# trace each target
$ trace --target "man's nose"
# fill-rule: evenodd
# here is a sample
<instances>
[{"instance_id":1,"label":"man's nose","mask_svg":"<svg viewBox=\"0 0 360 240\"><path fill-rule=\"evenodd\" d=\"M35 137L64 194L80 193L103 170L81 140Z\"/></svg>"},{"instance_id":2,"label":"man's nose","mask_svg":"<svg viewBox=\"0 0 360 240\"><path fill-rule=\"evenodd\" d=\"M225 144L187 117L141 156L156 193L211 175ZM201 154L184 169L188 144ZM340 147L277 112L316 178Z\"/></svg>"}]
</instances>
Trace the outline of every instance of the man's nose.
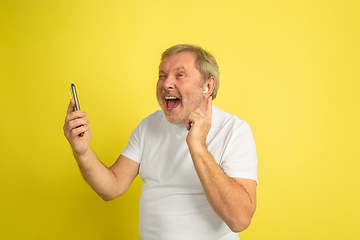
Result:
<instances>
[{"instance_id":1,"label":"man's nose","mask_svg":"<svg viewBox=\"0 0 360 240\"><path fill-rule=\"evenodd\" d=\"M168 76L165 80L163 85L166 90L171 89L175 89L175 81L174 77L170 76Z\"/></svg>"}]
</instances>

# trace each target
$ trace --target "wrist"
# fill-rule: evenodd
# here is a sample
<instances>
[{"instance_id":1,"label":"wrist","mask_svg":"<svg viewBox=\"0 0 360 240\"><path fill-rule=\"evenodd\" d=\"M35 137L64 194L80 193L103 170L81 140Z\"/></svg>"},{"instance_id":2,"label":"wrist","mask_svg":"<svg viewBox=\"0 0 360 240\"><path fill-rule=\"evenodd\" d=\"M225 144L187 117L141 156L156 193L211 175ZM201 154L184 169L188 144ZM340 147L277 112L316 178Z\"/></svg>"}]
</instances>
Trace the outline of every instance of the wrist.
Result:
<instances>
[{"instance_id":1,"label":"wrist","mask_svg":"<svg viewBox=\"0 0 360 240\"><path fill-rule=\"evenodd\" d=\"M91 149L90 147L85 153L78 153L80 152L73 151L73 154L77 162L80 164L89 162L89 161L94 155L94 154Z\"/></svg>"},{"instance_id":2,"label":"wrist","mask_svg":"<svg viewBox=\"0 0 360 240\"><path fill-rule=\"evenodd\" d=\"M200 156L204 155L208 153L207 147L205 141L204 143L202 142L198 142L200 143L192 144L188 144L188 148L190 153L193 157L197 156L201 155Z\"/></svg>"}]
</instances>

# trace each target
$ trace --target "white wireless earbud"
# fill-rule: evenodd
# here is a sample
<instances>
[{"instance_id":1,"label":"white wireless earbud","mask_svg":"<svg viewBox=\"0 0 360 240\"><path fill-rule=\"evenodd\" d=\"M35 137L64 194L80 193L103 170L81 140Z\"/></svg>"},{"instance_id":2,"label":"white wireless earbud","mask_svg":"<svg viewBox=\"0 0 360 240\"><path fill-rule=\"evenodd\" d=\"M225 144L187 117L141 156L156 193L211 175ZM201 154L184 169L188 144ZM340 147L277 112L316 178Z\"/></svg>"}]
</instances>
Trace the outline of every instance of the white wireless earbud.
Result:
<instances>
[{"instance_id":1,"label":"white wireless earbud","mask_svg":"<svg viewBox=\"0 0 360 240\"><path fill-rule=\"evenodd\" d=\"M204 92L205 94L208 90L208 87L207 86Z\"/></svg>"}]
</instances>

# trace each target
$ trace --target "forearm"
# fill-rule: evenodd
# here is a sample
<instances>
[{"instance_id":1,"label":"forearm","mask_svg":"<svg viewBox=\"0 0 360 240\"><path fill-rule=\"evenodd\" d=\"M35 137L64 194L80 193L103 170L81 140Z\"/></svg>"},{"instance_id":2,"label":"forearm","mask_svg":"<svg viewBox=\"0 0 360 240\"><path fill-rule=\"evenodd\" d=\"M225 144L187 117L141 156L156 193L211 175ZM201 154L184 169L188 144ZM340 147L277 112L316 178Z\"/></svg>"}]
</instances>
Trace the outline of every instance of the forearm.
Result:
<instances>
[{"instance_id":1,"label":"forearm","mask_svg":"<svg viewBox=\"0 0 360 240\"><path fill-rule=\"evenodd\" d=\"M97 194L105 200L109 200L113 199L119 195L119 188L116 177L113 171L103 165L97 158L91 149L90 146L91 133L89 125L89 121L85 119L86 113L81 111L74 111L75 101L72 99L69 104L63 128L65 136L69 142L73 151L74 156L77 161L83 176L86 181L93 189ZM80 137L80 133L84 133Z\"/></svg>"},{"instance_id":2,"label":"forearm","mask_svg":"<svg viewBox=\"0 0 360 240\"><path fill-rule=\"evenodd\" d=\"M236 181L225 174L213 159L212 157L205 147L198 147L194 148L189 148L194 164L196 171L198 175L208 201L213 209L222 220L229 226L232 231L237 232L242 231L248 227L256 207L256 200L251 198L250 194Z\"/></svg>"},{"instance_id":3,"label":"forearm","mask_svg":"<svg viewBox=\"0 0 360 240\"><path fill-rule=\"evenodd\" d=\"M85 180L98 195L103 199L107 201L116 198L118 195L118 187L115 174L108 168L101 163L96 156L92 150L90 149L87 154L82 156L78 156L74 155L77 161L82 174Z\"/></svg>"}]
</instances>

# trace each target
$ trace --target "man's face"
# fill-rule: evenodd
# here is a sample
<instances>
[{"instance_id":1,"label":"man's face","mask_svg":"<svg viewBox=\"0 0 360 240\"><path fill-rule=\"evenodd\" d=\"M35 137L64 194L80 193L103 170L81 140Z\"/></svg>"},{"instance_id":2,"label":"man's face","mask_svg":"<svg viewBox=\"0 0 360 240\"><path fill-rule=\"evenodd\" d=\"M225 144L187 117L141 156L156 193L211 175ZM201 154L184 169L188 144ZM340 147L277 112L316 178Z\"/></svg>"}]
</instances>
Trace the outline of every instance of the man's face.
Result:
<instances>
[{"instance_id":1,"label":"man's face","mask_svg":"<svg viewBox=\"0 0 360 240\"><path fill-rule=\"evenodd\" d=\"M157 99L162 110L168 122L175 124L184 124L190 113L197 109L202 107L203 101L203 95L204 89L200 85L202 77L200 72L196 69L195 64L196 56L190 52L181 52L176 55L164 58L159 68L159 78L157 84Z\"/></svg>"}]
</instances>

